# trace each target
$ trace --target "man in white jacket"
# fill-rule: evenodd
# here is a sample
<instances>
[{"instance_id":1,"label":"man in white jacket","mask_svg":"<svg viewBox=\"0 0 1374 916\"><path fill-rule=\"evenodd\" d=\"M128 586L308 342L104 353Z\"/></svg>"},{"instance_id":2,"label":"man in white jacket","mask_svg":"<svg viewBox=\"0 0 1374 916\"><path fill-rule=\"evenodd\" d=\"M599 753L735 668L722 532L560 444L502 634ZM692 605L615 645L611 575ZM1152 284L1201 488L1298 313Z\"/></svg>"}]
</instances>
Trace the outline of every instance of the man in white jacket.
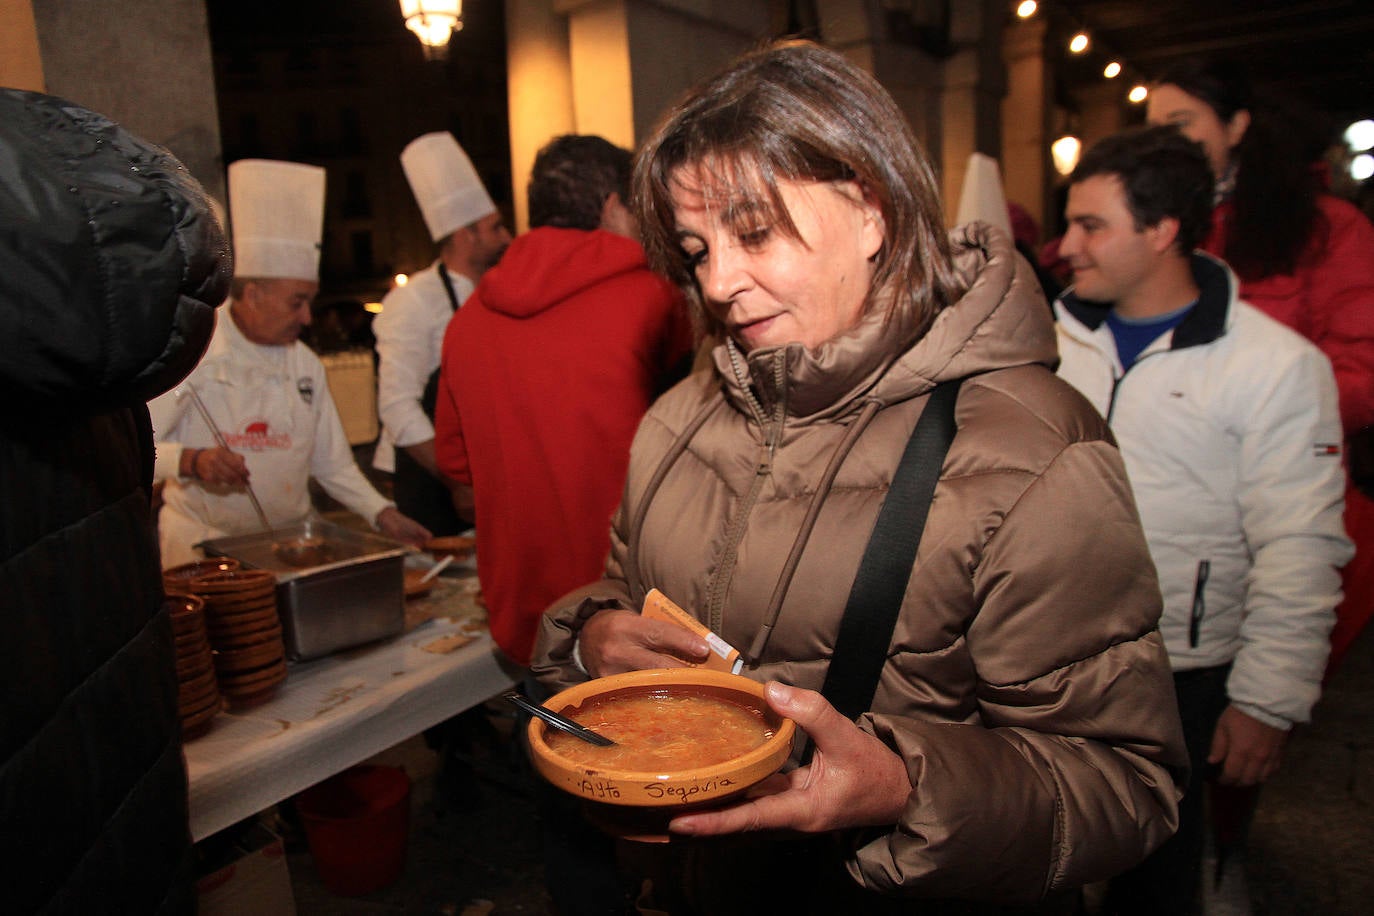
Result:
<instances>
[{"instance_id":1,"label":"man in white jacket","mask_svg":"<svg viewBox=\"0 0 1374 916\"><path fill-rule=\"evenodd\" d=\"M443 338L451 317L471 293L483 273L497 262L512 238L471 161L449 132L423 134L407 145L400 156L403 169L439 253L436 261L389 292L373 325L379 359L378 410L383 428L372 463L377 469L394 473L394 492L399 508L425 524L436 535L453 535L469 526L454 510L451 485L438 470L435 459L433 415ZM459 502L468 502L467 489L459 488Z\"/></svg>"},{"instance_id":2,"label":"man in white jacket","mask_svg":"<svg viewBox=\"0 0 1374 916\"><path fill-rule=\"evenodd\" d=\"M262 527L247 490L250 481L271 526L285 526L302 521L312 512L307 480L313 476L328 493L387 535L419 546L430 534L377 492L357 466L331 397L323 364L297 338L311 319L311 304L318 290L318 259L324 200L324 169L303 164L262 160L240 160L229 167L231 212L234 223L235 274L229 303L221 310L209 349L184 383L148 404L157 443L156 477L167 481L158 524L164 569L199 557L194 545L206 539L255 532ZM226 444L218 444L214 431L194 403L197 395Z\"/></svg>"},{"instance_id":3,"label":"man in white jacket","mask_svg":"<svg viewBox=\"0 0 1374 916\"><path fill-rule=\"evenodd\" d=\"M1291 726L1308 720L1318 696L1340 589L1339 569L1353 553L1343 531L1342 438L1332 369L1318 348L1237 298L1235 277L1224 264L1193 250L1208 230L1213 182L1202 149L1168 126L1131 131L1108 138L1087 153L1070 178L1067 232L1059 249L1074 271L1074 285L1056 302L1062 377L1081 391L1109 421L1127 468L1165 601L1161 629L1171 661L1194 774L1180 812L1180 833L1137 869L1113 882L1108 912L1185 914L1197 911L1204 832L1202 793L1209 776L1226 785L1257 785L1273 775Z\"/></svg>"}]
</instances>

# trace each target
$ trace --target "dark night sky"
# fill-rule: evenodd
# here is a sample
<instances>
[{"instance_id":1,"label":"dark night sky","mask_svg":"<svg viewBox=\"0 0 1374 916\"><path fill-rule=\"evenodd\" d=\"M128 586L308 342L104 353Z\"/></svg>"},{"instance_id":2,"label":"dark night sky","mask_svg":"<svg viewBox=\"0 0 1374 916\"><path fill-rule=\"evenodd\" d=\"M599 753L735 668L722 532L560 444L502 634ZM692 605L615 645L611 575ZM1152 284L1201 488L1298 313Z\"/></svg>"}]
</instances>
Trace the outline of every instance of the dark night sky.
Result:
<instances>
[{"instance_id":1,"label":"dark night sky","mask_svg":"<svg viewBox=\"0 0 1374 916\"><path fill-rule=\"evenodd\" d=\"M298 37L303 38L333 33L360 34L399 33L404 30L398 0L274 0L207 0L211 35L256 34L270 32L283 39Z\"/></svg>"}]
</instances>

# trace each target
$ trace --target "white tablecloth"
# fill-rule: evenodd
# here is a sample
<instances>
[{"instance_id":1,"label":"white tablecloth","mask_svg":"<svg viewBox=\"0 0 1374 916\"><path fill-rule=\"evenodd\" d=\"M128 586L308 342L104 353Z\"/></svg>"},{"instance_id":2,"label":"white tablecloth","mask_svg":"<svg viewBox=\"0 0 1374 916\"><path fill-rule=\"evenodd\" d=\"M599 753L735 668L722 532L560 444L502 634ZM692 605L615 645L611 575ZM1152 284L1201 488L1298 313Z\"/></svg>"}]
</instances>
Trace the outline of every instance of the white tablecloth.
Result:
<instances>
[{"instance_id":1,"label":"white tablecloth","mask_svg":"<svg viewBox=\"0 0 1374 916\"><path fill-rule=\"evenodd\" d=\"M456 616L429 620L408 633L380 643L292 666L280 692L269 702L241 713L218 714L209 732L184 745L190 788L190 825L193 838L198 841L511 687L521 674L497 653L480 617ZM426 650L438 637L461 632L475 637L471 643L447 653ZM461 592L475 583L444 583L440 589Z\"/></svg>"}]
</instances>

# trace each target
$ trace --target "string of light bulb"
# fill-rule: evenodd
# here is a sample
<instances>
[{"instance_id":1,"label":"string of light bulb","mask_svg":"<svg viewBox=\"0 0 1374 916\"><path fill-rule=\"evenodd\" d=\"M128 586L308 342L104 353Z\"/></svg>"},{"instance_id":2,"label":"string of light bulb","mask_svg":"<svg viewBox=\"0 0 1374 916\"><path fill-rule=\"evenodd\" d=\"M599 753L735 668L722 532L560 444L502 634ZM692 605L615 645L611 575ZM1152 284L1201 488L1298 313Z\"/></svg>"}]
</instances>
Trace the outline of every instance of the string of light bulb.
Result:
<instances>
[{"instance_id":1,"label":"string of light bulb","mask_svg":"<svg viewBox=\"0 0 1374 916\"><path fill-rule=\"evenodd\" d=\"M1102 72L1103 79L1115 80L1127 73L1127 66L1120 55L1113 53L1095 40L1090 30L1062 6L1050 8L1048 4L1030 0L1019 0L1014 7L1014 13L1017 18L1028 19L1038 16L1052 17L1070 25L1065 31L1071 34L1065 48L1071 56L1082 56L1093 50L1106 59ZM1136 80L1126 94L1127 100L1134 104L1142 104L1148 96L1148 88L1143 80Z\"/></svg>"},{"instance_id":2,"label":"string of light bulb","mask_svg":"<svg viewBox=\"0 0 1374 916\"><path fill-rule=\"evenodd\" d=\"M1068 56L1081 58L1093 51L1107 61L1100 72L1104 80L1119 80L1132 83L1125 95L1126 100L1135 105L1142 104L1148 96L1148 89L1143 80L1122 79L1129 71L1123 58L1098 42L1087 27L1062 5L1049 6L1036 0L1020 0L1013 5L1014 16L1025 21L1039 15L1056 21L1056 33L1069 36L1064 47ZM1062 175L1071 173L1078 161L1082 148L1081 140L1069 130L1051 144L1051 161L1055 171Z\"/></svg>"}]
</instances>

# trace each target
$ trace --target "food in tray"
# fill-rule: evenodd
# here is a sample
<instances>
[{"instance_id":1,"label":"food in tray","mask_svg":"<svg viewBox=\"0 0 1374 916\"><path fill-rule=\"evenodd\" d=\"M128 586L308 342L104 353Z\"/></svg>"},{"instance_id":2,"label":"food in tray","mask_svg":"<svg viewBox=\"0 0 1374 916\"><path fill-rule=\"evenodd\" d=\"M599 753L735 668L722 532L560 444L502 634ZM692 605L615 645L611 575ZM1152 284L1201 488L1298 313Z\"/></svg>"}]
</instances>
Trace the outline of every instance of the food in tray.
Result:
<instances>
[{"instance_id":1,"label":"food in tray","mask_svg":"<svg viewBox=\"0 0 1374 916\"><path fill-rule=\"evenodd\" d=\"M339 558L338 553L322 536L306 536L272 543L273 554L284 564L298 568L306 568L324 565Z\"/></svg>"}]
</instances>

